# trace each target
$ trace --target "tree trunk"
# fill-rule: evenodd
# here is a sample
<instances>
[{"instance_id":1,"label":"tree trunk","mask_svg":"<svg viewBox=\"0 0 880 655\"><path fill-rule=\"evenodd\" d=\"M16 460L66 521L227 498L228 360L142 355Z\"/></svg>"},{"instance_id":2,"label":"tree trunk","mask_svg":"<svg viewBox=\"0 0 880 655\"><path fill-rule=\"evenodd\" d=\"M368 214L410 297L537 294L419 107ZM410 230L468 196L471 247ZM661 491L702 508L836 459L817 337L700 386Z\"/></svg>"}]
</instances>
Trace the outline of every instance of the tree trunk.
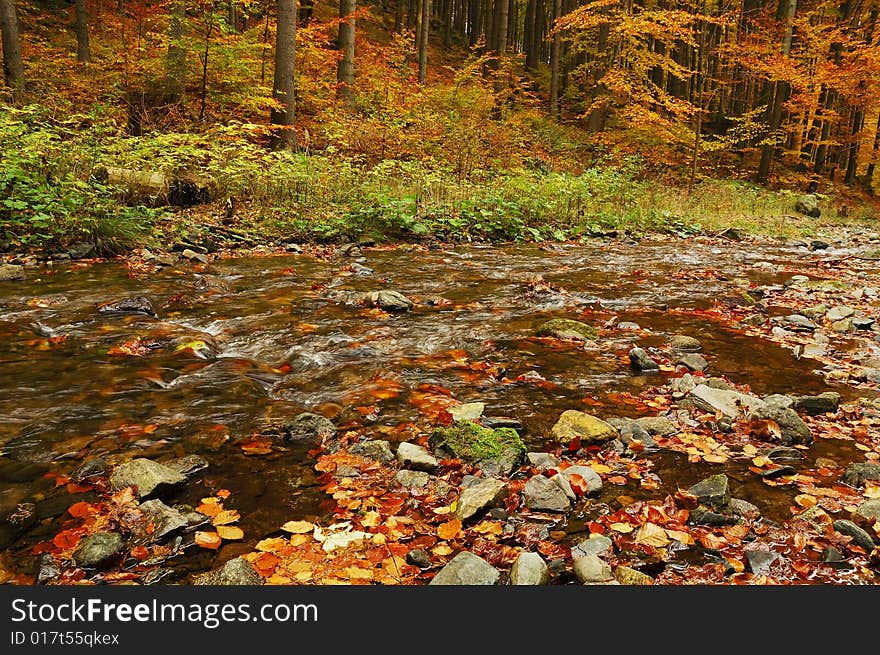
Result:
<instances>
[{"instance_id":1,"label":"tree trunk","mask_svg":"<svg viewBox=\"0 0 880 655\"><path fill-rule=\"evenodd\" d=\"M24 86L24 73L20 45L20 30L14 0L0 0L0 32L2 32L3 66L5 83L12 91L14 99L18 97Z\"/></svg>"},{"instance_id":2,"label":"tree trunk","mask_svg":"<svg viewBox=\"0 0 880 655\"><path fill-rule=\"evenodd\" d=\"M169 37L168 51L166 57L166 91L171 102L178 102L182 100L185 90L186 68L186 50L183 43L184 25L186 14L186 6L184 0L175 0L170 6Z\"/></svg>"},{"instance_id":3,"label":"tree trunk","mask_svg":"<svg viewBox=\"0 0 880 655\"><path fill-rule=\"evenodd\" d=\"M872 189L873 178L876 162L880 153L880 115L878 115L878 120L876 126L871 159L867 169L867 185L869 189Z\"/></svg>"},{"instance_id":4,"label":"tree trunk","mask_svg":"<svg viewBox=\"0 0 880 655\"><path fill-rule=\"evenodd\" d=\"M782 105L788 97L790 89L788 83L783 81L777 81L774 85L773 99L769 106L770 130L772 137L775 138L781 124L782 114ZM782 54L787 57L790 53L793 33L793 24L797 6L797 0L780 0L780 15L784 4L784 13L785 29L782 46ZM760 182L766 181L769 175L774 155L775 143L770 143L763 146L762 155L756 179Z\"/></svg>"},{"instance_id":5,"label":"tree trunk","mask_svg":"<svg viewBox=\"0 0 880 655\"><path fill-rule=\"evenodd\" d=\"M337 70L338 94L345 105L350 107L353 103L354 92L355 58L355 19L353 14L356 8L356 0L340 0L339 7L340 24L339 29L339 45L342 55L339 61Z\"/></svg>"},{"instance_id":6,"label":"tree trunk","mask_svg":"<svg viewBox=\"0 0 880 655\"><path fill-rule=\"evenodd\" d=\"M557 31L553 36L552 42L551 55L550 103L549 106L550 114L555 120L559 115L559 95L561 40L560 34ZM555 25L555 21L560 17L561 11L561 0L554 0L553 9L553 22L551 25Z\"/></svg>"},{"instance_id":7,"label":"tree trunk","mask_svg":"<svg viewBox=\"0 0 880 655\"><path fill-rule=\"evenodd\" d=\"M853 113L852 126L847 156L846 169L844 180L846 184L851 185L855 182L856 177L860 139L860 134L864 125L864 111L860 108L856 108Z\"/></svg>"},{"instance_id":8,"label":"tree trunk","mask_svg":"<svg viewBox=\"0 0 880 655\"><path fill-rule=\"evenodd\" d=\"M404 19L404 0L395 0L395 20L394 25L393 32L399 34L402 30Z\"/></svg>"},{"instance_id":9,"label":"tree trunk","mask_svg":"<svg viewBox=\"0 0 880 655\"><path fill-rule=\"evenodd\" d=\"M90 62L91 58L89 38L88 17L86 6L86 0L75 0L75 15L74 30L77 41L77 61L82 64Z\"/></svg>"},{"instance_id":10,"label":"tree trunk","mask_svg":"<svg viewBox=\"0 0 880 655\"><path fill-rule=\"evenodd\" d=\"M525 68L530 71L536 70L538 62L538 51L535 34L537 19L537 0L528 0L525 12L523 34L523 48L525 52Z\"/></svg>"},{"instance_id":11,"label":"tree trunk","mask_svg":"<svg viewBox=\"0 0 880 655\"><path fill-rule=\"evenodd\" d=\"M426 83L427 71L428 47L431 0L420 0L419 8L420 10L419 27L418 27L420 35L418 53L418 82L422 85Z\"/></svg>"},{"instance_id":12,"label":"tree trunk","mask_svg":"<svg viewBox=\"0 0 880 655\"><path fill-rule=\"evenodd\" d=\"M277 0L277 21L275 51L275 65L273 87L273 96L280 106L272 110L270 119L272 124L279 127L274 131L273 144L276 149L292 149L296 147L296 134L293 128L295 115L294 73L295 43L297 19L297 0Z\"/></svg>"}]
</instances>

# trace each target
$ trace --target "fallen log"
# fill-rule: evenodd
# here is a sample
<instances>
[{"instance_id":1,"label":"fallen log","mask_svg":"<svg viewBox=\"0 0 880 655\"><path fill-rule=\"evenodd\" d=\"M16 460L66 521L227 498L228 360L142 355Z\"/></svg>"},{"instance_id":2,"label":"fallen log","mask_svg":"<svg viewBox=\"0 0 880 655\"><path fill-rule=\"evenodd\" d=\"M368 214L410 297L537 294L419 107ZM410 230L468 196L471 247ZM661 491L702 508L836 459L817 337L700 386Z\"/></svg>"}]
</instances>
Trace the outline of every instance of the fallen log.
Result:
<instances>
[{"instance_id":1,"label":"fallen log","mask_svg":"<svg viewBox=\"0 0 880 655\"><path fill-rule=\"evenodd\" d=\"M123 189L125 202L132 204L146 204L154 207L166 205L188 207L206 203L211 200L210 183L206 180L192 176L172 178L161 173L106 166L99 166L94 169L93 176L96 181Z\"/></svg>"}]
</instances>

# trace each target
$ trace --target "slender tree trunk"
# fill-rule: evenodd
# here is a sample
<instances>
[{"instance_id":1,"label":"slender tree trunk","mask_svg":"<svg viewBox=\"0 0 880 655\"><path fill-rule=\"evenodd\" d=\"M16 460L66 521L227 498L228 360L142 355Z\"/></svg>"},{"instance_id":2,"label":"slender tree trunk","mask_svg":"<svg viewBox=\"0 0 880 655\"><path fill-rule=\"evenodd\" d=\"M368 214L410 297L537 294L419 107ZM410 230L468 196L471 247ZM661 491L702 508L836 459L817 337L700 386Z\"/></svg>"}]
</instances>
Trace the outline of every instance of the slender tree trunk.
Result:
<instances>
[{"instance_id":1,"label":"slender tree trunk","mask_svg":"<svg viewBox=\"0 0 880 655\"><path fill-rule=\"evenodd\" d=\"M297 145L296 134L293 128L295 121L295 100L294 73L295 43L297 19L297 0L277 0L277 21L275 51L275 65L273 87L273 96L280 106L272 110L270 119L272 124L279 127L275 131L273 141L276 149L293 149Z\"/></svg>"},{"instance_id":2,"label":"slender tree trunk","mask_svg":"<svg viewBox=\"0 0 880 655\"><path fill-rule=\"evenodd\" d=\"M214 18L209 7L204 16L205 22L205 31L204 46L201 59L202 61L202 73L200 87L200 100L199 121L203 121L206 109L207 79L210 45L212 35L214 27Z\"/></svg>"},{"instance_id":3,"label":"slender tree trunk","mask_svg":"<svg viewBox=\"0 0 880 655\"><path fill-rule=\"evenodd\" d=\"M398 34L402 31L404 20L404 0L395 0L395 20L394 25L393 32Z\"/></svg>"},{"instance_id":4,"label":"slender tree trunk","mask_svg":"<svg viewBox=\"0 0 880 655\"><path fill-rule=\"evenodd\" d=\"M18 97L24 86L24 72L20 46L20 29L14 0L0 0L0 30L2 37L4 82L12 91L14 99Z\"/></svg>"},{"instance_id":5,"label":"slender tree trunk","mask_svg":"<svg viewBox=\"0 0 880 655\"><path fill-rule=\"evenodd\" d=\"M339 9L340 26L339 31L339 44L342 56L339 61L337 70L338 94L346 106L352 106L354 95L355 59L355 19L353 15L356 8L356 0L340 0Z\"/></svg>"},{"instance_id":6,"label":"slender tree trunk","mask_svg":"<svg viewBox=\"0 0 880 655\"><path fill-rule=\"evenodd\" d=\"M864 125L864 112L862 108L856 108L853 113L852 126L847 155L846 170L844 180L845 184L852 185L856 180L857 166L860 141L860 134Z\"/></svg>"},{"instance_id":7,"label":"slender tree trunk","mask_svg":"<svg viewBox=\"0 0 880 655\"><path fill-rule=\"evenodd\" d=\"M267 46L269 42L270 22L272 0L266 0L264 30L262 40L263 44ZM266 62L266 54L268 47L261 48L261 73L260 80L261 86L265 84Z\"/></svg>"},{"instance_id":8,"label":"slender tree trunk","mask_svg":"<svg viewBox=\"0 0 880 655\"><path fill-rule=\"evenodd\" d=\"M878 120L875 129L875 133L872 151L871 161L868 165L867 172L867 184L869 189L871 189L872 185L876 162L880 153L880 115L878 115Z\"/></svg>"},{"instance_id":9,"label":"slender tree trunk","mask_svg":"<svg viewBox=\"0 0 880 655\"><path fill-rule=\"evenodd\" d=\"M176 0L170 5L169 42L166 57L166 91L169 98L172 102L181 102L185 91L186 67L186 50L183 43L184 25L186 14L186 6L184 0Z\"/></svg>"},{"instance_id":10,"label":"slender tree trunk","mask_svg":"<svg viewBox=\"0 0 880 655\"><path fill-rule=\"evenodd\" d=\"M420 35L418 53L418 82L423 85L426 83L427 73L428 46L430 19L431 0L419 0L419 8L420 10L418 30Z\"/></svg>"},{"instance_id":11,"label":"slender tree trunk","mask_svg":"<svg viewBox=\"0 0 880 655\"><path fill-rule=\"evenodd\" d=\"M550 98L549 109L551 117L555 119L559 117L559 92L560 70L561 38L558 32L553 35L551 51L551 63ZM554 0L553 9L553 25L561 14L561 0Z\"/></svg>"},{"instance_id":12,"label":"slender tree trunk","mask_svg":"<svg viewBox=\"0 0 880 655\"><path fill-rule=\"evenodd\" d=\"M82 64L87 63L91 61L91 56L89 38L88 16L86 6L86 0L75 0L75 15L74 30L77 41L77 61Z\"/></svg>"},{"instance_id":13,"label":"slender tree trunk","mask_svg":"<svg viewBox=\"0 0 880 655\"><path fill-rule=\"evenodd\" d=\"M530 71L536 70L538 62L538 51L535 34L537 21L537 0L528 0L525 13L523 35L523 48L525 52L525 68Z\"/></svg>"},{"instance_id":14,"label":"slender tree trunk","mask_svg":"<svg viewBox=\"0 0 880 655\"><path fill-rule=\"evenodd\" d=\"M780 127L782 118L782 105L788 97L790 89L788 83L783 81L777 81L774 85L773 98L769 108L770 126L771 135L775 140L776 134ZM797 6L797 0L780 0L780 14L784 15L785 29L782 46L782 54L787 57L790 53L793 33L793 24ZM757 181L764 182L768 178L773 160L775 149L774 142L764 145L757 175Z\"/></svg>"},{"instance_id":15,"label":"slender tree trunk","mask_svg":"<svg viewBox=\"0 0 880 655\"><path fill-rule=\"evenodd\" d=\"M706 69L706 22L701 20L700 34L697 54L696 87L696 110L694 134L694 140L690 181L691 189L695 183L698 171L703 115L703 95L705 87ZM701 13L705 15L706 11L706 0L702 0Z\"/></svg>"}]
</instances>

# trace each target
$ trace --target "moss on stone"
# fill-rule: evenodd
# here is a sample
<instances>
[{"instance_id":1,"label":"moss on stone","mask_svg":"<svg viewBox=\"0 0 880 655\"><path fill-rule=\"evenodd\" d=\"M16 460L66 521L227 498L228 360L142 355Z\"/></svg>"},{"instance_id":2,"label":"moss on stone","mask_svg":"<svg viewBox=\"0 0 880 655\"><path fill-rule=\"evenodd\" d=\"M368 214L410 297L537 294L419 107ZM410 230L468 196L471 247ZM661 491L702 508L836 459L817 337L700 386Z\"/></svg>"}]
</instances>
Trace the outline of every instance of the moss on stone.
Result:
<instances>
[{"instance_id":1,"label":"moss on stone","mask_svg":"<svg viewBox=\"0 0 880 655\"><path fill-rule=\"evenodd\" d=\"M443 448L453 456L466 461L478 461L503 457L512 451L516 451L520 455L524 454L526 450L525 445L517 432L511 428L498 428L492 429L483 427L472 421L463 421L447 428L437 428L430 437L430 444L435 448Z\"/></svg>"}]
</instances>

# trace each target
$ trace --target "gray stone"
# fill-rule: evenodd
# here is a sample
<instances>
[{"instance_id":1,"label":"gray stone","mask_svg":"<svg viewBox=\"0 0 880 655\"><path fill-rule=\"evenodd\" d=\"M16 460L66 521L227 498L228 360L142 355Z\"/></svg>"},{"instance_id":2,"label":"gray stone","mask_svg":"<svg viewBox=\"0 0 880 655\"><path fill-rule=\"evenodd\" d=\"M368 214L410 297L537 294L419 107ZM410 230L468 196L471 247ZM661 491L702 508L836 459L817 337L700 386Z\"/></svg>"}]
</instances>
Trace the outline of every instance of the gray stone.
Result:
<instances>
[{"instance_id":1,"label":"gray stone","mask_svg":"<svg viewBox=\"0 0 880 655\"><path fill-rule=\"evenodd\" d=\"M686 366L690 371L701 372L706 370L709 365L708 361L701 355L696 353L687 353L682 355L676 359L676 363Z\"/></svg>"},{"instance_id":2,"label":"gray stone","mask_svg":"<svg viewBox=\"0 0 880 655\"><path fill-rule=\"evenodd\" d=\"M832 322L839 321L850 317L854 315L855 311L853 308L846 306L835 306L827 311L826 316L827 319Z\"/></svg>"},{"instance_id":3,"label":"gray stone","mask_svg":"<svg viewBox=\"0 0 880 655\"><path fill-rule=\"evenodd\" d=\"M407 442L401 442L398 446L396 457L401 466L413 470L417 470L430 472L436 470L439 464L437 459L427 451L424 447Z\"/></svg>"},{"instance_id":4,"label":"gray stone","mask_svg":"<svg viewBox=\"0 0 880 655\"><path fill-rule=\"evenodd\" d=\"M715 527L721 527L736 524L737 520L735 517L711 510L705 505L701 504L690 512L688 520L688 524L694 524L705 525Z\"/></svg>"},{"instance_id":5,"label":"gray stone","mask_svg":"<svg viewBox=\"0 0 880 655\"><path fill-rule=\"evenodd\" d=\"M817 327L815 323L803 315L795 314L785 316L784 320L790 327L807 330L812 330Z\"/></svg>"},{"instance_id":6,"label":"gray stone","mask_svg":"<svg viewBox=\"0 0 880 655\"><path fill-rule=\"evenodd\" d=\"M801 310L802 315L803 315L810 319L814 320L818 319L822 317L827 313L828 309L827 305L823 304L818 304Z\"/></svg>"},{"instance_id":7,"label":"gray stone","mask_svg":"<svg viewBox=\"0 0 880 655\"><path fill-rule=\"evenodd\" d=\"M429 585L495 585L500 577L499 571L483 559L467 551L462 551L451 560L434 576Z\"/></svg>"},{"instance_id":8,"label":"gray stone","mask_svg":"<svg viewBox=\"0 0 880 655\"><path fill-rule=\"evenodd\" d=\"M853 318L852 321L853 328L857 330L867 330L871 329L874 325L876 319L869 317L859 316Z\"/></svg>"},{"instance_id":9,"label":"gray stone","mask_svg":"<svg viewBox=\"0 0 880 655\"><path fill-rule=\"evenodd\" d=\"M186 528L189 524L185 516L175 509L168 506L160 500L154 499L141 503L138 509L144 514L145 524L138 524L145 529L136 531L136 539L140 542L152 543L161 540L179 530ZM153 526L150 531L147 526Z\"/></svg>"},{"instance_id":10,"label":"gray stone","mask_svg":"<svg viewBox=\"0 0 880 655\"><path fill-rule=\"evenodd\" d=\"M83 537L72 554L73 562L79 567L94 567L99 565L123 550L124 544L122 537L116 532L100 532Z\"/></svg>"},{"instance_id":11,"label":"gray stone","mask_svg":"<svg viewBox=\"0 0 880 655\"><path fill-rule=\"evenodd\" d=\"M151 496L158 495L186 481L186 477L174 470L156 462L143 458L137 458L117 467L110 476L109 481L112 490L118 490L127 487L134 487L136 495L140 498L147 498Z\"/></svg>"},{"instance_id":12,"label":"gray stone","mask_svg":"<svg viewBox=\"0 0 880 655\"><path fill-rule=\"evenodd\" d=\"M557 473L550 478L552 482L558 485L562 490L570 501L575 501L577 497L567 477L559 473Z\"/></svg>"},{"instance_id":13,"label":"gray stone","mask_svg":"<svg viewBox=\"0 0 880 655\"><path fill-rule=\"evenodd\" d=\"M637 347L629 350L629 357L631 365L634 369L641 371L654 371L659 370L659 364L650 357L644 349Z\"/></svg>"},{"instance_id":14,"label":"gray stone","mask_svg":"<svg viewBox=\"0 0 880 655\"><path fill-rule=\"evenodd\" d=\"M654 579L650 576L642 572L627 566L617 566L614 570L614 578L622 585L641 586L654 584Z\"/></svg>"},{"instance_id":15,"label":"gray stone","mask_svg":"<svg viewBox=\"0 0 880 655\"><path fill-rule=\"evenodd\" d=\"M639 324L632 322L628 322L624 321L617 324L616 328L620 330L633 331L641 330L641 326Z\"/></svg>"},{"instance_id":16,"label":"gray stone","mask_svg":"<svg viewBox=\"0 0 880 655\"><path fill-rule=\"evenodd\" d=\"M603 443L617 437L618 433L616 429L608 423L594 416L575 410L565 410L551 429L551 436L556 442L568 445L578 438L582 444Z\"/></svg>"},{"instance_id":17,"label":"gray stone","mask_svg":"<svg viewBox=\"0 0 880 655\"><path fill-rule=\"evenodd\" d=\"M825 526L832 522L830 517L825 510L818 505L815 505L796 515L795 518L803 520L809 523L815 528L821 532L825 532Z\"/></svg>"},{"instance_id":18,"label":"gray stone","mask_svg":"<svg viewBox=\"0 0 880 655\"><path fill-rule=\"evenodd\" d=\"M743 499L735 498L731 498L729 505L730 509L733 513L735 515L739 517L760 516L761 514L759 508L755 505Z\"/></svg>"},{"instance_id":19,"label":"gray stone","mask_svg":"<svg viewBox=\"0 0 880 655\"><path fill-rule=\"evenodd\" d=\"M573 465L563 470L560 474L566 478L571 482L571 476L576 475L580 476L585 482L587 486L587 494L593 494L599 492L602 488L602 482L601 478L591 467L582 465Z\"/></svg>"},{"instance_id":20,"label":"gray stone","mask_svg":"<svg viewBox=\"0 0 880 655\"><path fill-rule=\"evenodd\" d=\"M285 438L296 441L307 442L314 442L316 445L321 443L325 438L334 436L336 433L336 429L333 423L325 417L320 415L308 412L303 412L284 425L283 429Z\"/></svg>"},{"instance_id":21,"label":"gray stone","mask_svg":"<svg viewBox=\"0 0 880 655\"><path fill-rule=\"evenodd\" d=\"M840 401L840 394L833 392L825 392L816 396L802 396L795 398L791 408L813 416L828 413L837 413Z\"/></svg>"},{"instance_id":22,"label":"gray stone","mask_svg":"<svg viewBox=\"0 0 880 655\"><path fill-rule=\"evenodd\" d=\"M98 312L111 314L122 313L138 313L147 315L153 317L157 316L150 299L144 296L137 296L103 304L98 307Z\"/></svg>"},{"instance_id":23,"label":"gray stone","mask_svg":"<svg viewBox=\"0 0 880 655\"><path fill-rule=\"evenodd\" d=\"M384 440L368 440L357 443L349 449L350 453L372 459L384 464L392 462L395 458L390 448L389 442Z\"/></svg>"},{"instance_id":24,"label":"gray stone","mask_svg":"<svg viewBox=\"0 0 880 655\"><path fill-rule=\"evenodd\" d=\"M714 412L720 411L723 415L729 418L737 418L742 410L752 410L763 406L763 402L759 398L735 391L715 388L704 383L696 386L690 395L699 407L707 411Z\"/></svg>"},{"instance_id":25,"label":"gray stone","mask_svg":"<svg viewBox=\"0 0 880 655\"><path fill-rule=\"evenodd\" d=\"M108 474L109 468L106 462L100 458L89 458L79 465L70 473L70 477L74 482L81 483L90 479L100 477L104 477Z\"/></svg>"},{"instance_id":26,"label":"gray stone","mask_svg":"<svg viewBox=\"0 0 880 655\"><path fill-rule=\"evenodd\" d=\"M782 560L782 556L774 551L754 549L746 549L744 552L748 563L749 569L754 575L762 575L766 576L770 574L772 565L777 561Z\"/></svg>"},{"instance_id":27,"label":"gray stone","mask_svg":"<svg viewBox=\"0 0 880 655\"><path fill-rule=\"evenodd\" d=\"M530 509L562 512L570 509L570 501L561 488L551 480L541 475L536 475L529 479L524 488L524 495L526 507Z\"/></svg>"},{"instance_id":28,"label":"gray stone","mask_svg":"<svg viewBox=\"0 0 880 655\"><path fill-rule=\"evenodd\" d=\"M209 263L209 259L206 255L196 252L190 248L186 248L180 253L181 257L191 261L197 261L205 264Z\"/></svg>"},{"instance_id":29,"label":"gray stone","mask_svg":"<svg viewBox=\"0 0 880 655\"><path fill-rule=\"evenodd\" d=\"M752 409L748 417L750 421L759 420L772 420L779 426L781 434L780 438L783 444L787 445L798 444L811 444L813 439L809 428L793 409L765 405L762 407L757 407Z\"/></svg>"},{"instance_id":30,"label":"gray stone","mask_svg":"<svg viewBox=\"0 0 880 655\"><path fill-rule=\"evenodd\" d=\"M370 307L376 307L388 312L405 312L411 310L415 304L411 300L397 291L389 290L380 290L365 293L361 298L362 303Z\"/></svg>"},{"instance_id":31,"label":"gray stone","mask_svg":"<svg viewBox=\"0 0 880 655\"><path fill-rule=\"evenodd\" d=\"M560 462L560 460L549 453L541 452L530 452L526 454L526 459L530 465L541 471L558 466Z\"/></svg>"},{"instance_id":32,"label":"gray stone","mask_svg":"<svg viewBox=\"0 0 880 655\"><path fill-rule=\"evenodd\" d=\"M26 279L26 272L24 266L9 264L0 264L0 282L17 281Z\"/></svg>"},{"instance_id":33,"label":"gray stone","mask_svg":"<svg viewBox=\"0 0 880 655\"><path fill-rule=\"evenodd\" d=\"M819 218L821 215L818 199L815 194L804 194L798 198L795 204L795 211L813 218Z\"/></svg>"},{"instance_id":34,"label":"gray stone","mask_svg":"<svg viewBox=\"0 0 880 655\"><path fill-rule=\"evenodd\" d=\"M458 519L464 521L484 511L501 503L507 497L508 487L503 481L492 478L482 480L476 484L465 489L459 497L456 508L455 515Z\"/></svg>"},{"instance_id":35,"label":"gray stone","mask_svg":"<svg viewBox=\"0 0 880 655\"><path fill-rule=\"evenodd\" d=\"M593 341L598 337L595 328L579 321L568 319L551 319L540 326L536 332L536 336L541 337L550 337L560 339L583 340Z\"/></svg>"},{"instance_id":36,"label":"gray stone","mask_svg":"<svg viewBox=\"0 0 880 655\"><path fill-rule=\"evenodd\" d=\"M449 408L448 410L452 417L453 421L476 420L481 417L485 409L485 404L481 402L474 402L472 403L467 403Z\"/></svg>"},{"instance_id":37,"label":"gray stone","mask_svg":"<svg viewBox=\"0 0 880 655\"><path fill-rule=\"evenodd\" d=\"M702 345L700 341L695 338L685 335L675 335L670 337L669 344L673 350L695 353L702 351Z\"/></svg>"},{"instance_id":38,"label":"gray stone","mask_svg":"<svg viewBox=\"0 0 880 655\"><path fill-rule=\"evenodd\" d=\"M606 583L614 579L614 577L611 567L604 561L596 555L585 555L574 560L573 565L574 572L578 580L582 583Z\"/></svg>"},{"instance_id":39,"label":"gray stone","mask_svg":"<svg viewBox=\"0 0 880 655\"><path fill-rule=\"evenodd\" d=\"M861 504L856 511L857 516L867 521L880 521L880 498L876 499L870 499Z\"/></svg>"},{"instance_id":40,"label":"gray stone","mask_svg":"<svg viewBox=\"0 0 880 655\"><path fill-rule=\"evenodd\" d=\"M795 403L795 399L789 396L781 394L771 394L773 395L766 396L761 400L768 406L778 408L790 408Z\"/></svg>"},{"instance_id":41,"label":"gray stone","mask_svg":"<svg viewBox=\"0 0 880 655\"><path fill-rule=\"evenodd\" d=\"M854 325L852 319L844 319L842 320L833 322L831 325L831 329L839 333L848 333L854 331Z\"/></svg>"},{"instance_id":42,"label":"gray stone","mask_svg":"<svg viewBox=\"0 0 880 655\"><path fill-rule=\"evenodd\" d=\"M736 391L735 387L723 378L717 377L711 377L705 380L704 384L709 387L715 389L731 391Z\"/></svg>"},{"instance_id":43,"label":"gray stone","mask_svg":"<svg viewBox=\"0 0 880 655\"><path fill-rule=\"evenodd\" d=\"M613 543L611 539L603 535L592 534L589 538L578 543L571 551L572 558L575 559L588 555L598 556L605 554L610 554L613 550Z\"/></svg>"},{"instance_id":44,"label":"gray stone","mask_svg":"<svg viewBox=\"0 0 880 655\"><path fill-rule=\"evenodd\" d=\"M697 497L698 501L702 504L708 505L717 510L722 510L728 508L731 498L728 483L728 477L724 474L716 474L699 482L688 489L688 493Z\"/></svg>"},{"instance_id":45,"label":"gray stone","mask_svg":"<svg viewBox=\"0 0 880 655\"><path fill-rule=\"evenodd\" d=\"M208 586L254 586L263 584L263 579L250 562L240 557L231 559L218 569L194 576L192 580L193 585Z\"/></svg>"},{"instance_id":46,"label":"gray stone","mask_svg":"<svg viewBox=\"0 0 880 655\"><path fill-rule=\"evenodd\" d=\"M852 542L861 548L868 554L876 547L874 541L869 533L851 521L847 520L835 520L833 523L834 530L841 534L852 537Z\"/></svg>"},{"instance_id":47,"label":"gray stone","mask_svg":"<svg viewBox=\"0 0 880 655\"><path fill-rule=\"evenodd\" d=\"M405 488L424 488L429 484L430 480L429 474L423 471L413 471L404 469L397 472L395 480Z\"/></svg>"},{"instance_id":48,"label":"gray stone","mask_svg":"<svg viewBox=\"0 0 880 655\"><path fill-rule=\"evenodd\" d=\"M205 459L198 455L190 454L177 458L161 462L163 465L187 477L207 468L210 464Z\"/></svg>"},{"instance_id":49,"label":"gray stone","mask_svg":"<svg viewBox=\"0 0 880 655\"><path fill-rule=\"evenodd\" d=\"M668 436L677 432L679 428L669 418L662 416L654 417L643 417L636 419L636 423L645 430L652 436Z\"/></svg>"},{"instance_id":50,"label":"gray stone","mask_svg":"<svg viewBox=\"0 0 880 655\"><path fill-rule=\"evenodd\" d=\"M521 552L514 562L510 574L510 584L518 586L529 585L544 585L548 583L549 579L549 570L547 564L539 554L534 552Z\"/></svg>"},{"instance_id":51,"label":"gray stone","mask_svg":"<svg viewBox=\"0 0 880 655\"><path fill-rule=\"evenodd\" d=\"M689 372L680 378L673 381L673 388L677 391L685 393L691 392L697 384L695 379Z\"/></svg>"},{"instance_id":52,"label":"gray stone","mask_svg":"<svg viewBox=\"0 0 880 655\"><path fill-rule=\"evenodd\" d=\"M775 462L784 461L799 461L804 459L804 454L799 449L782 446L771 449L767 454L768 458Z\"/></svg>"},{"instance_id":53,"label":"gray stone","mask_svg":"<svg viewBox=\"0 0 880 655\"><path fill-rule=\"evenodd\" d=\"M519 431L523 429L522 422L518 419L510 417L488 416L483 416L480 421L483 426L490 429L507 428L513 429Z\"/></svg>"}]
</instances>

